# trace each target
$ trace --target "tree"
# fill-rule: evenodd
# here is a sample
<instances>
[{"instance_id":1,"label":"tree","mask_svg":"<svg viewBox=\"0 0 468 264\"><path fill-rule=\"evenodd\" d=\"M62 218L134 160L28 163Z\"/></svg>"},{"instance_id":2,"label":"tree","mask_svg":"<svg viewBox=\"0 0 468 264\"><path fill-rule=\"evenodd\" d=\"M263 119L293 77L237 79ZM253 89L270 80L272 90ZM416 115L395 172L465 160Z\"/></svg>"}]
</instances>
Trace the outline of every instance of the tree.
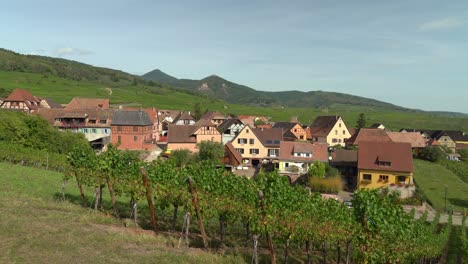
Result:
<instances>
[{"instance_id":1,"label":"tree","mask_svg":"<svg viewBox=\"0 0 468 264\"><path fill-rule=\"evenodd\" d=\"M366 118L364 113L360 113L357 121L356 128L361 129L359 128L364 128L366 125Z\"/></svg>"},{"instance_id":2,"label":"tree","mask_svg":"<svg viewBox=\"0 0 468 264\"><path fill-rule=\"evenodd\" d=\"M309 177L317 177L321 178L325 177L326 169L326 168L325 164L319 161L315 161L309 168L308 173Z\"/></svg>"},{"instance_id":3,"label":"tree","mask_svg":"<svg viewBox=\"0 0 468 264\"><path fill-rule=\"evenodd\" d=\"M265 125L266 124L262 119L257 117L254 122L255 127L262 125Z\"/></svg>"},{"instance_id":4,"label":"tree","mask_svg":"<svg viewBox=\"0 0 468 264\"><path fill-rule=\"evenodd\" d=\"M198 121L202 116L203 115L200 104L198 101L197 104L196 102L194 106L193 115L194 119Z\"/></svg>"},{"instance_id":5,"label":"tree","mask_svg":"<svg viewBox=\"0 0 468 264\"><path fill-rule=\"evenodd\" d=\"M436 162L441 160L445 158L445 154L443 150L439 147L435 146L431 146L424 148L424 149L421 154L424 158L432 162Z\"/></svg>"},{"instance_id":6,"label":"tree","mask_svg":"<svg viewBox=\"0 0 468 264\"><path fill-rule=\"evenodd\" d=\"M208 160L217 161L219 162L224 156L224 148L222 144L218 142L210 141L203 141L199 143L197 143L197 148L199 149L198 158L200 160Z\"/></svg>"},{"instance_id":7,"label":"tree","mask_svg":"<svg viewBox=\"0 0 468 264\"><path fill-rule=\"evenodd\" d=\"M181 150L176 150L172 151L170 156L169 159L175 162L176 167L181 168L185 166L189 162L191 158L190 153L190 151L186 149L179 149Z\"/></svg>"}]
</instances>

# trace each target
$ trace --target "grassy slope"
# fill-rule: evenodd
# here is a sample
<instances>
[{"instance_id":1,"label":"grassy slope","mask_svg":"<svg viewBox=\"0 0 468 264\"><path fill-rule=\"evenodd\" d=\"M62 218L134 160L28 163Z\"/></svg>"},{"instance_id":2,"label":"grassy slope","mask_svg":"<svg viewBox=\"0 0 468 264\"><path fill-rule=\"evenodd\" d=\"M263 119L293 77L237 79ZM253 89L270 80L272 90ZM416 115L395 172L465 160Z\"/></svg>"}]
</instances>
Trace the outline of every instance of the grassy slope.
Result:
<instances>
[{"instance_id":1,"label":"grassy slope","mask_svg":"<svg viewBox=\"0 0 468 264\"><path fill-rule=\"evenodd\" d=\"M34 95L49 97L60 103L67 103L74 97L86 97L111 98L111 104L139 103L145 106L154 106L161 109L169 109L192 110L195 103L200 102L203 108L211 110L218 110L224 113L265 115L272 117L273 121L284 120L290 120L292 116L298 116L300 121L305 124L310 124L317 115L342 115L349 127L353 127L356 123L359 112L366 113L368 125L377 122L382 122L392 129L398 129L404 127L409 127L433 129L447 129L468 131L468 118L449 118L421 112L409 112L389 111L383 108L336 105L326 110L311 108L285 108L275 107L267 108L230 104L220 101L171 90L166 88L160 88L140 86L124 86L116 87L85 81L77 81L56 77L51 75L46 78L41 74L14 72L0 72L0 87L10 89L21 87L30 90ZM108 87L112 88L113 92L110 97L104 89Z\"/></svg>"},{"instance_id":2,"label":"grassy slope","mask_svg":"<svg viewBox=\"0 0 468 264\"><path fill-rule=\"evenodd\" d=\"M414 162L415 168L414 177L416 182L430 201L435 209L443 211L445 206L445 186L447 186L447 207L451 206L456 210L460 210L463 208L468 208L468 183L464 182L456 175L441 165L421 160L415 159Z\"/></svg>"},{"instance_id":3,"label":"grassy slope","mask_svg":"<svg viewBox=\"0 0 468 264\"><path fill-rule=\"evenodd\" d=\"M153 263L157 260L158 263L244 263L244 258L231 255L223 256L192 248L188 249L184 248L177 249L177 239L166 236L155 236L152 232L133 228L125 228L115 219L102 213L86 209L69 202L59 202L56 198L56 192L60 190L61 174L52 172L2 163L0 163L0 253L0 263L18 262L23 263ZM73 184L66 189L70 199L78 195L77 188Z\"/></svg>"}]
</instances>

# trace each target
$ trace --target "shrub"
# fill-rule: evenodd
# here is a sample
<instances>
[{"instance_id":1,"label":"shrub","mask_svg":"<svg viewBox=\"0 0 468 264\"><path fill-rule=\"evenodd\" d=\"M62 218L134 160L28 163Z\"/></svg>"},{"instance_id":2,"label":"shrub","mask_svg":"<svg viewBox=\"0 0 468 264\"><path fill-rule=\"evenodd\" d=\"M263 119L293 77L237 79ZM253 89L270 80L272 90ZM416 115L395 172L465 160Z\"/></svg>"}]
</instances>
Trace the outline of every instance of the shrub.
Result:
<instances>
[{"instance_id":1,"label":"shrub","mask_svg":"<svg viewBox=\"0 0 468 264\"><path fill-rule=\"evenodd\" d=\"M308 175L311 177L314 177L321 178L325 177L326 171L326 166L323 162L317 161L316 161L309 167L308 171Z\"/></svg>"},{"instance_id":2,"label":"shrub","mask_svg":"<svg viewBox=\"0 0 468 264\"><path fill-rule=\"evenodd\" d=\"M316 177L309 177L308 183L311 190L315 192L328 193L335 193L335 194L342 190L342 182L341 177L338 177L335 176L331 177L324 178Z\"/></svg>"},{"instance_id":3,"label":"shrub","mask_svg":"<svg viewBox=\"0 0 468 264\"><path fill-rule=\"evenodd\" d=\"M340 171L336 168L332 166L328 163L325 164L326 168L326 177L330 177L337 176L335 177L341 176L341 175Z\"/></svg>"},{"instance_id":4,"label":"shrub","mask_svg":"<svg viewBox=\"0 0 468 264\"><path fill-rule=\"evenodd\" d=\"M421 154L422 157L432 162L436 162L445 159L446 155L442 149L438 147L431 146L424 148L424 149Z\"/></svg>"}]
</instances>

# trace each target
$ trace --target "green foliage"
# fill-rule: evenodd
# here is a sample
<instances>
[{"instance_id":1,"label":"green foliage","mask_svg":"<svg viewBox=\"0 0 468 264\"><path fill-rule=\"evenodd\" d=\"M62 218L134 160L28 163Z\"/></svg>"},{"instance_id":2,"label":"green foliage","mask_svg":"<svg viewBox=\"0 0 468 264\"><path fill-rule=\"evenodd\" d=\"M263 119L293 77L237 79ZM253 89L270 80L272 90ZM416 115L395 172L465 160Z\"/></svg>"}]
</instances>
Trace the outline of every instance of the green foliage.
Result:
<instances>
[{"instance_id":1,"label":"green foliage","mask_svg":"<svg viewBox=\"0 0 468 264\"><path fill-rule=\"evenodd\" d=\"M217 142L205 140L196 144L196 146L199 150L198 154L197 155L198 160L205 161L203 160L208 160L215 161L219 163L224 156L224 146L219 142Z\"/></svg>"},{"instance_id":2,"label":"green foliage","mask_svg":"<svg viewBox=\"0 0 468 264\"><path fill-rule=\"evenodd\" d=\"M194 106L193 112L192 114L194 119L198 121L199 120L200 120L203 115L201 108L201 106L199 102L196 102Z\"/></svg>"},{"instance_id":3,"label":"green foliage","mask_svg":"<svg viewBox=\"0 0 468 264\"><path fill-rule=\"evenodd\" d=\"M366 127L366 118L364 113L360 113L357 121L356 126L357 129L364 128Z\"/></svg>"},{"instance_id":4,"label":"green foliage","mask_svg":"<svg viewBox=\"0 0 468 264\"><path fill-rule=\"evenodd\" d=\"M188 162L189 163L192 158L189 150L185 149L181 149L179 150L175 150L171 151L171 155L170 155L169 159L174 162L175 166L180 168L185 166Z\"/></svg>"},{"instance_id":5,"label":"green foliage","mask_svg":"<svg viewBox=\"0 0 468 264\"><path fill-rule=\"evenodd\" d=\"M261 125L265 125L265 123L262 119L258 118L254 121L254 126L256 126L256 127Z\"/></svg>"},{"instance_id":6,"label":"green foliage","mask_svg":"<svg viewBox=\"0 0 468 264\"><path fill-rule=\"evenodd\" d=\"M341 176L327 176L326 178L314 177L310 177L308 183L308 184L312 191L316 192L325 193L332 193L336 194L343 189L343 184L341 178Z\"/></svg>"},{"instance_id":7,"label":"green foliage","mask_svg":"<svg viewBox=\"0 0 468 264\"><path fill-rule=\"evenodd\" d=\"M326 174L326 166L323 162L317 161L314 162L314 163L310 165L308 171L308 175L309 177L313 177L324 178Z\"/></svg>"},{"instance_id":8,"label":"green foliage","mask_svg":"<svg viewBox=\"0 0 468 264\"><path fill-rule=\"evenodd\" d=\"M33 149L44 150L55 153L66 154L70 151L73 146L78 145L87 145L88 143L83 134L67 132L63 133L50 126L45 120L38 116L24 114L24 113L12 111L0 111L0 133L0 141L6 142L20 146Z\"/></svg>"},{"instance_id":9,"label":"green foliage","mask_svg":"<svg viewBox=\"0 0 468 264\"><path fill-rule=\"evenodd\" d=\"M424 148L421 154L421 156L428 160L432 162L435 162L440 161L446 158L446 155L442 149L436 146L429 146L425 148Z\"/></svg>"},{"instance_id":10,"label":"green foliage","mask_svg":"<svg viewBox=\"0 0 468 264\"><path fill-rule=\"evenodd\" d=\"M28 148L16 145L11 143L5 142L0 142L0 161L8 162L16 164L20 164L25 166L29 166L39 168L48 168L49 170L64 171L68 171L68 167L67 160L65 155L32 148Z\"/></svg>"},{"instance_id":11,"label":"green foliage","mask_svg":"<svg viewBox=\"0 0 468 264\"><path fill-rule=\"evenodd\" d=\"M468 161L452 161L445 159L443 159L439 161L439 163L451 171L455 174L461 179L467 183L468 183Z\"/></svg>"},{"instance_id":12,"label":"green foliage","mask_svg":"<svg viewBox=\"0 0 468 264\"><path fill-rule=\"evenodd\" d=\"M459 149L458 152L461 156L463 160L468 161L468 149Z\"/></svg>"},{"instance_id":13,"label":"green foliage","mask_svg":"<svg viewBox=\"0 0 468 264\"><path fill-rule=\"evenodd\" d=\"M341 175L340 171L336 168L332 166L328 163L325 163L325 173L326 177L341 177Z\"/></svg>"}]
</instances>

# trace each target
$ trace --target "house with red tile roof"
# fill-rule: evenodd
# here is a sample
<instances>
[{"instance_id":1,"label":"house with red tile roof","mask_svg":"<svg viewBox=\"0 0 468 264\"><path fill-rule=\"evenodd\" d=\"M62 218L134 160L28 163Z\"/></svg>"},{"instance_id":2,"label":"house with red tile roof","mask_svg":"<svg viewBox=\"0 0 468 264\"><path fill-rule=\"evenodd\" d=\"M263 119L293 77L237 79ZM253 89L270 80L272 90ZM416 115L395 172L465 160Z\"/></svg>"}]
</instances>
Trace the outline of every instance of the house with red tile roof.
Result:
<instances>
[{"instance_id":1,"label":"house with red tile roof","mask_svg":"<svg viewBox=\"0 0 468 264\"><path fill-rule=\"evenodd\" d=\"M196 122L192 115L191 116L190 112L180 112L178 116L174 119L173 124L178 125L194 125Z\"/></svg>"},{"instance_id":2,"label":"house with red tile roof","mask_svg":"<svg viewBox=\"0 0 468 264\"><path fill-rule=\"evenodd\" d=\"M280 142L283 140L282 136L283 134L281 129L277 128L264 129L262 128L253 128L248 125L246 125L232 141L234 147L241 155L243 159L243 165L248 166L256 166L262 163L270 162L277 162L279 155Z\"/></svg>"},{"instance_id":3,"label":"house with red tile roof","mask_svg":"<svg viewBox=\"0 0 468 264\"><path fill-rule=\"evenodd\" d=\"M172 124L168 126L167 145L167 149L173 150L186 149L194 153L198 151L196 144L204 141L212 141L222 143L222 138L221 133L216 129L216 125L214 125L211 121L207 120L201 119L193 125L178 125Z\"/></svg>"},{"instance_id":4,"label":"house with red tile roof","mask_svg":"<svg viewBox=\"0 0 468 264\"><path fill-rule=\"evenodd\" d=\"M324 143L317 143L313 144L308 142L281 141L280 145L279 166L279 173L292 174L300 174L307 173L310 165L316 161L328 162L328 145Z\"/></svg>"},{"instance_id":5,"label":"house with red tile roof","mask_svg":"<svg viewBox=\"0 0 468 264\"><path fill-rule=\"evenodd\" d=\"M283 131L283 139L286 141L297 141L295 140L306 141L307 139L307 133L298 122L276 122L273 126L273 128L281 128Z\"/></svg>"},{"instance_id":6,"label":"house with red tile roof","mask_svg":"<svg viewBox=\"0 0 468 264\"><path fill-rule=\"evenodd\" d=\"M69 110L86 109L109 109L109 99L89 98L73 98L65 107L65 109Z\"/></svg>"},{"instance_id":7,"label":"house with red tile roof","mask_svg":"<svg viewBox=\"0 0 468 264\"><path fill-rule=\"evenodd\" d=\"M417 154L418 154L428 145L422 135L418 132L388 132L390 131L386 132L393 142L406 143L410 143L412 148L415 152Z\"/></svg>"},{"instance_id":8,"label":"house with red tile roof","mask_svg":"<svg viewBox=\"0 0 468 264\"><path fill-rule=\"evenodd\" d=\"M411 147L411 143L381 142L363 142L365 141L359 143L358 154L358 174L357 187L360 189L372 189L386 187L390 185L413 185L413 171L414 171Z\"/></svg>"},{"instance_id":9,"label":"house with red tile roof","mask_svg":"<svg viewBox=\"0 0 468 264\"><path fill-rule=\"evenodd\" d=\"M347 140L346 141L346 146L348 147L355 146L359 146L360 142L370 141L375 142L392 142L392 140L389 136L386 131L381 129L377 129L361 128L354 133L354 135Z\"/></svg>"},{"instance_id":10,"label":"house with red tile roof","mask_svg":"<svg viewBox=\"0 0 468 264\"><path fill-rule=\"evenodd\" d=\"M326 143L330 146L334 146L338 145L345 146L345 141L351 136L347 127L343 119L339 116L318 116L313 122L310 127L310 132L314 143Z\"/></svg>"},{"instance_id":11,"label":"house with red tile roof","mask_svg":"<svg viewBox=\"0 0 468 264\"><path fill-rule=\"evenodd\" d=\"M204 119L209 120L214 124L218 126L219 125L221 124L227 119L226 116L217 111L209 111L205 113L200 119Z\"/></svg>"},{"instance_id":12,"label":"house with red tile roof","mask_svg":"<svg viewBox=\"0 0 468 264\"><path fill-rule=\"evenodd\" d=\"M250 126L250 127L254 128L256 122L260 122L266 124L268 123L268 118L264 116L246 115L239 115L238 118L240 120L245 124Z\"/></svg>"},{"instance_id":13,"label":"house with red tile roof","mask_svg":"<svg viewBox=\"0 0 468 264\"><path fill-rule=\"evenodd\" d=\"M28 90L20 89L16 89L6 98L5 98L0 106L1 109L19 111L27 113L31 113L35 111L40 108L41 108L41 104L42 98L37 97L31 94Z\"/></svg>"}]
</instances>

